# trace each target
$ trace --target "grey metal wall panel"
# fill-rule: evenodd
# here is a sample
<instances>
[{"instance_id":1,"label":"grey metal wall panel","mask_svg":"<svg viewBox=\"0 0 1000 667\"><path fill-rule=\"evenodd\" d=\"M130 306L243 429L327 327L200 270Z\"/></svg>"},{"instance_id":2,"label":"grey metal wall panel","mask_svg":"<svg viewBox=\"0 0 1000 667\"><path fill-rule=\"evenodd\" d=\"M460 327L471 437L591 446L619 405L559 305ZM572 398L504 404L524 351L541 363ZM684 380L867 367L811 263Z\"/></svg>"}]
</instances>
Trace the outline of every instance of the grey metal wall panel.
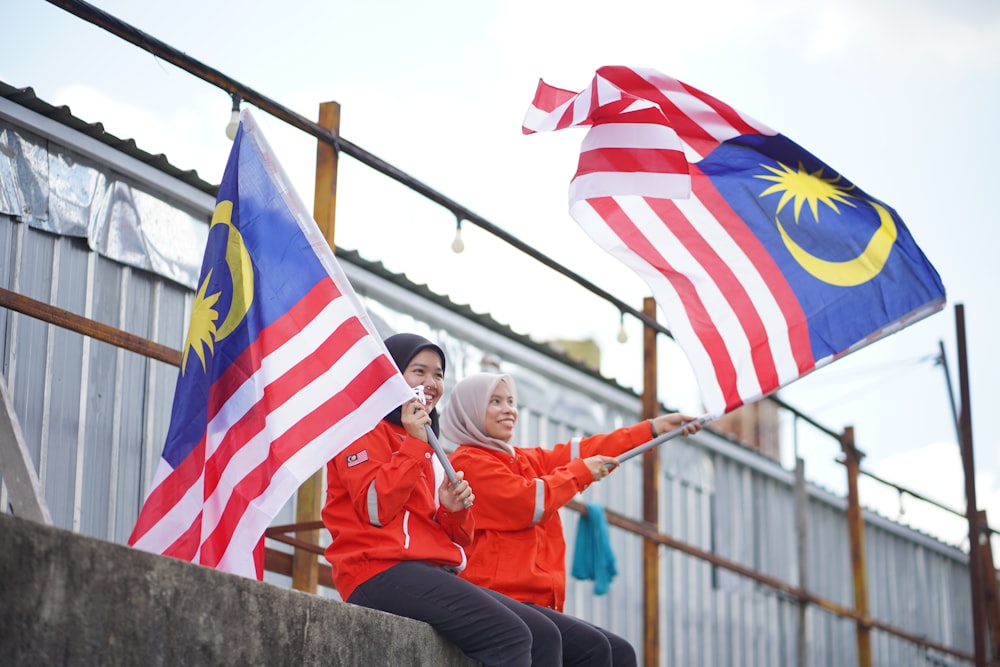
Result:
<instances>
[{"instance_id":1,"label":"grey metal wall panel","mask_svg":"<svg viewBox=\"0 0 1000 667\"><path fill-rule=\"evenodd\" d=\"M72 526L75 514L73 489L75 485L80 411L72 407L80 405L83 389L81 379L84 343L84 336L62 328L50 327L46 380L48 388L45 409L47 426L41 434L42 459L38 473L45 489L53 519L59 525ZM57 286L53 296L53 305L72 311L85 301L87 284L86 279L88 250L81 240L68 237L55 237L55 247Z\"/></svg>"}]
</instances>

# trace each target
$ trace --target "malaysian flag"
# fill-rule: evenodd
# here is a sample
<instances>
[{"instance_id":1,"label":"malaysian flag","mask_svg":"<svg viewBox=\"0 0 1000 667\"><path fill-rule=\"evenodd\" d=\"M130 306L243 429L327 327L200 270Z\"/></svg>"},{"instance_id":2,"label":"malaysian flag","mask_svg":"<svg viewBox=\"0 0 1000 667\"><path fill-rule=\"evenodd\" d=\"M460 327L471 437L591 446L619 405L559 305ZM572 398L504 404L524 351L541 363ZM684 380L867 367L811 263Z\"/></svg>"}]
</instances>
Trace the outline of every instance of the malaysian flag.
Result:
<instances>
[{"instance_id":1,"label":"malaysian flag","mask_svg":"<svg viewBox=\"0 0 1000 667\"><path fill-rule=\"evenodd\" d=\"M250 577L262 578L259 544L269 523L300 485L343 448L374 427L383 416L413 395L382 343L325 239L297 196L249 112L244 110L218 195L177 382L170 425L159 466L128 543L134 547Z\"/></svg>"},{"instance_id":2,"label":"malaysian flag","mask_svg":"<svg viewBox=\"0 0 1000 667\"><path fill-rule=\"evenodd\" d=\"M892 208L872 197L792 141L716 99L688 85L650 69L602 67L586 90L577 93L552 87L541 81L523 124L524 134L587 126L577 172L570 183L570 214L597 243L640 275L650 287L676 339L691 361L708 413L721 414L762 397L806 373L943 308L946 294L939 277Z\"/></svg>"}]
</instances>

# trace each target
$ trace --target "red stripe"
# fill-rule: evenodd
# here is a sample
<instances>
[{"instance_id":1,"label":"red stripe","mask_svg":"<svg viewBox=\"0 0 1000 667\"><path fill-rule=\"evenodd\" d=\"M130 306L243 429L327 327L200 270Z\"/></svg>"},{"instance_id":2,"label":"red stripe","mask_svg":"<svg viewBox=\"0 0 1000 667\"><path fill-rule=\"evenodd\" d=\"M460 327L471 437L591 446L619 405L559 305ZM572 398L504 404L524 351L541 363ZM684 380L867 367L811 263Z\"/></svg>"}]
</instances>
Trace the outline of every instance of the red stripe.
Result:
<instances>
[{"instance_id":1,"label":"red stripe","mask_svg":"<svg viewBox=\"0 0 1000 667\"><path fill-rule=\"evenodd\" d=\"M169 546L163 550L162 555L176 558L190 562L192 563L198 551L201 538L201 527L202 513L199 512L188 529Z\"/></svg>"},{"instance_id":2,"label":"red stripe","mask_svg":"<svg viewBox=\"0 0 1000 667\"><path fill-rule=\"evenodd\" d=\"M214 419L227 398L248 378L259 370L262 359L300 332L303 327L314 319L328 304L342 295L332 280L324 277L310 291L282 316L259 333L257 341L247 347L229 366L213 384L212 393L209 398L208 422Z\"/></svg>"},{"instance_id":3,"label":"red stripe","mask_svg":"<svg viewBox=\"0 0 1000 667\"><path fill-rule=\"evenodd\" d=\"M128 545L133 545L151 530L155 528L156 524L169 512L201 477L204 469L205 439L203 435L200 441L187 457L154 489L150 493L143 505L132 533L128 541Z\"/></svg>"},{"instance_id":4,"label":"red stripe","mask_svg":"<svg viewBox=\"0 0 1000 667\"><path fill-rule=\"evenodd\" d=\"M550 113L560 106L576 96L575 92L558 88L550 85L539 79L532 105L546 113Z\"/></svg>"},{"instance_id":5,"label":"red stripe","mask_svg":"<svg viewBox=\"0 0 1000 667\"><path fill-rule=\"evenodd\" d=\"M361 371L346 387L300 420L290 429L272 442L269 457L241 479L228 499L218 524L201 546L201 563L215 568L223 556L249 504L265 493L275 472L295 454L353 411L398 371L385 355L380 355ZM350 444L344 441L343 446Z\"/></svg>"},{"instance_id":6,"label":"red stripe","mask_svg":"<svg viewBox=\"0 0 1000 667\"><path fill-rule=\"evenodd\" d=\"M714 372L725 399L728 411L743 403L736 390L736 371L722 339L712 323L709 314L689 277L673 268L641 232L613 198L603 197L586 200L598 214L630 249L645 260L669 282L677 293L684 307L687 317L709 355Z\"/></svg>"},{"instance_id":7,"label":"red stripe","mask_svg":"<svg viewBox=\"0 0 1000 667\"><path fill-rule=\"evenodd\" d=\"M713 97L694 87L682 82L678 82L689 94L709 106L715 111L740 134L760 134L760 131L748 123L734 108L718 99Z\"/></svg>"},{"instance_id":8,"label":"red stripe","mask_svg":"<svg viewBox=\"0 0 1000 667\"><path fill-rule=\"evenodd\" d=\"M783 315L789 334L791 351L800 375L812 370L815 365L811 345L807 318L794 292L771 255L756 236L695 164L692 168L692 183L693 193L725 230L752 264L771 292Z\"/></svg>"},{"instance_id":9,"label":"red stripe","mask_svg":"<svg viewBox=\"0 0 1000 667\"><path fill-rule=\"evenodd\" d=\"M609 172L643 172L677 174L687 174L687 160L681 151L666 149L606 148L600 148L581 152L579 164L576 176L594 173Z\"/></svg>"},{"instance_id":10,"label":"red stripe","mask_svg":"<svg viewBox=\"0 0 1000 667\"><path fill-rule=\"evenodd\" d=\"M205 498L210 497L215 490L221 475L229 465L232 458L250 440L264 429L268 415L282 406L306 386L331 368L354 344L369 333L357 318L352 316L331 333L316 349L263 388L262 396L238 421L229 428L219 445L207 462L205 468ZM267 346L267 331L259 339L263 348ZM212 394L217 390L213 385ZM261 378L265 382L270 378Z\"/></svg>"}]
</instances>

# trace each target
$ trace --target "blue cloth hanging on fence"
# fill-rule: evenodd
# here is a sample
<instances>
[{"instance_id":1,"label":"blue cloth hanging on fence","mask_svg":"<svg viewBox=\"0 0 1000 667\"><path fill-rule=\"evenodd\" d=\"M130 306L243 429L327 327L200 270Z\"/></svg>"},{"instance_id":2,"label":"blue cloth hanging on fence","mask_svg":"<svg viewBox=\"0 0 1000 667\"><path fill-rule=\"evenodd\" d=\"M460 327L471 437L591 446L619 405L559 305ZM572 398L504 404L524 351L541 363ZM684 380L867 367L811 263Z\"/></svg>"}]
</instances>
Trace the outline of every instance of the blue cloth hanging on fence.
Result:
<instances>
[{"instance_id":1,"label":"blue cloth hanging on fence","mask_svg":"<svg viewBox=\"0 0 1000 667\"><path fill-rule=\"evenodd\" d=\"M573 562L571 572L573 577L580 580L595 580L594 595L602 595L608 592L612 578L617 574L615 557L610 544L609 530L603 506L596 503L586 503L587 513L581 515L578 523Z\"/></svg>"}]
</instances>

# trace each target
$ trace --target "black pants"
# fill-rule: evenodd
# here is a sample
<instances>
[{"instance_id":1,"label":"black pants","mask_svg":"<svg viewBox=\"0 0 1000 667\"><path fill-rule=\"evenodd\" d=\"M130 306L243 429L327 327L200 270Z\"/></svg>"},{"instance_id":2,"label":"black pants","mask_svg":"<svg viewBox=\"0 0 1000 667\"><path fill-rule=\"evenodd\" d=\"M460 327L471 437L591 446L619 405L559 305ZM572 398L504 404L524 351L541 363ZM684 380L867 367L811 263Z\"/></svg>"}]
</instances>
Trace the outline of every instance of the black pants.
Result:
<instances>
[{"instance_id":1,"label":"black pants","mask_svg":"<svg viewBox=\"0 0 1000 667\"><path fill-rule=\"evenodd\" d=\"M529 605L549 618L559 628L562 638L563 666L594 666L635 667L637 663L636 655L633 647L627 640L609 631L572 616L539 606Z\"/></svg>"},{"instance_id":2,"label":"black pants","mask_svg":"<svg viewBox=\"0 0 1000 667\"><path fill-rule=\"evenodd\" d=\"M500 594L472 584L441 568L418 561L407 561L398 564L366 581L354 590L347 602L426 622L471 658L478 660L487 666L529 666L557 667L562 664L562 640L559 628L537 607L520 603Z\"/></svg>"}]
</instances>

